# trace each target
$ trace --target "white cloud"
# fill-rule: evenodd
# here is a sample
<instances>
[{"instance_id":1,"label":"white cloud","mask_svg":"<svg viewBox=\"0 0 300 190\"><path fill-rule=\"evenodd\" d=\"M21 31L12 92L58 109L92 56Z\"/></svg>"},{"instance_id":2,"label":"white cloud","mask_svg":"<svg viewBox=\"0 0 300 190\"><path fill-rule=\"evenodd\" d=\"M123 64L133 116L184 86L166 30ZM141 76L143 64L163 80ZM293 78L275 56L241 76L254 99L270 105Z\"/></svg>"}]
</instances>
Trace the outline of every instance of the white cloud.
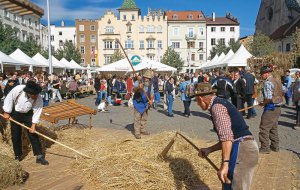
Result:
<instances>
[{"instance_id":1,"label":"white cloud","mask_svg":"<svg viewBox=\"0 0 300 190\"><path fill-rule=\"evenodd\" d=\"M85 0L85 6L78 6L77 8L73 9L68 8L68 5L78 2L77 0L49 0L50 8L50 18L51 22L54 22L62 20L66 20L85 19L96 19L102 16L106 10L114 10L117 8L110 8L101 6L101 3L110 1L108 0ZM44 9L44 16L42 19L46 20L47 16L47 7L46 0L33 0L33 2L37 4L39 6Z\"/></svg>"}]
</instances>

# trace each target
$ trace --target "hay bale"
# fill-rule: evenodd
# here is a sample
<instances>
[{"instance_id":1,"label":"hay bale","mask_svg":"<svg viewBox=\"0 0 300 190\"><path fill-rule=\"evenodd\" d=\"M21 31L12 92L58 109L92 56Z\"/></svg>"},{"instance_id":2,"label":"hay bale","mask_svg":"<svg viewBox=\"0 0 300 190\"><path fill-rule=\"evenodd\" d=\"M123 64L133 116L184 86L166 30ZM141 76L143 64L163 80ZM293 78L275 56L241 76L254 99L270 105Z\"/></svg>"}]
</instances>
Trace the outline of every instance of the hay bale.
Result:
<instances>
[{"instance_id":1,"label":"hay bale","mask_svg":"<svg viewBox=\"0 0 300 190\"><path fill-rule=\"evenodd\" d=\"M23 183L23 177L25 173L24 172L19 162L17 161L16 161L10 157L5 155L0 155L0 161L1 159L0 166L0 189L3 189L16 184L20 184Z\"/></svg>"},{"instance_id":2,"label":"hay bale","mask_svg":"<svg viewBox=\"0 0 300 190\"><path fill-rule=\"evenodd\" d=\"M104 189L146 189L150 190L163 189L209 189L208 184L214 184L218 183L216 172L205 160L198 157L197 152L185 141L181 137L177 138L173 147L169 152L168 160L164 161L158 158L158 155L174 136L174 133L166 132L161 134L152 136L141 140L125 140L114 143L110 141L95 141L89 142L89 147L85 150L87 154L93 157L93 159L86 159L80 158L75 161L72 168L80 174L81 174L91 188ZM209 156L215 163L219 163L221 159L220 153L215 153ZM205 142L193 141L200 147L204 147L208 146Z\"/></svg>"}]
</instances>

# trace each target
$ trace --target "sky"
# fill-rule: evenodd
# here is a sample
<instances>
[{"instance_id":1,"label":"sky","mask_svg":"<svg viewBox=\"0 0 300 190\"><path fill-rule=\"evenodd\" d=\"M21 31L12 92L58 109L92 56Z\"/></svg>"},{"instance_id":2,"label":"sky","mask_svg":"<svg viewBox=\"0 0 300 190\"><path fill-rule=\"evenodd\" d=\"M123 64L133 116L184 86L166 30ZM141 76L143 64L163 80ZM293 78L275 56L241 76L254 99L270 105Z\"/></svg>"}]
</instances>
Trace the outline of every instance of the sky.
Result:
<instances>
[{"instance_id":1,"label":"sky","mask_svg":"<svg viewBox=\"0 0 300 190\"><path fill-rule=\"evenodd\" d=\"M148 8L178 11L193 10L203 11L204 15L211 16L214 11L217 17L224 17L229 12L235 17L239 19L241 32L240 36L243 37L248 35L252 35L255 31L255 23L261 0L135 0L136 4L140 8L143 16L147 13ZM60 25L62 19L65 21L65 25L74 27L75 19L99 19L107 10L111 10L117 13L117 8L121 7L123 0L49 0L50 6L50 19L51 24ZM44 9L44 16L42 19L42 24L47 24L47 17L46 0L30 0L39 6Z\"/></svg>"}]
</instances>

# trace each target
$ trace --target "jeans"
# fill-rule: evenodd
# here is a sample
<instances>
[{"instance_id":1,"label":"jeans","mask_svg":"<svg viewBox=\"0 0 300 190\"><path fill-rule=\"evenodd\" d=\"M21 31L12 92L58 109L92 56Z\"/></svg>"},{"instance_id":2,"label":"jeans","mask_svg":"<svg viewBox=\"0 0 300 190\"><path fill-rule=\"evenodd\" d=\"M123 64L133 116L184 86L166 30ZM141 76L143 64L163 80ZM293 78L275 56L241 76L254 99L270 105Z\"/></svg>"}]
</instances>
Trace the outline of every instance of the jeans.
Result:
<instances>
[{"instance_id":1,"label":"jeans","mask_svg":"<svg viewBox=\"0 0 300 190\"><path fill-rule=\"evenodd\" d=\"M45 107L49 106L49 100L44 100L44 105L43 106Z\"/></svg>"},{"instance_id":2,"label":"jeans","mask_svg":"<svg viewBox=\"0 0 300 190\"><path fill-rule=\"evenodd\" d=\"M184 107L184 115L186 115L190 116L190 110L191 100L187 101L183 101Z\"/></svg>"},{"instance_id":3,"label":"jeans","mask_svg":"<svg viewBox=\"0 0 300 190\"><path fill-rule=\"evenodd\" d=\"M112 104L111 100L111 96L107 96L107 101L110 106Z\"/></svg>"},{"instance_id":4,"label":"jeans","mask_svg":"<svg viewBox=\"0 0 300 190\"><path fill-rule=\"evenodd\" d=\"M171 93L169 94L168 95L168 115L173 115L172 108L173 110L173 103L174 99L172 93Z\"/></svg>"},{"instance_id":5,"label":"jeans","mask_svg":"<svg viewBox=\"0 0 300 190\"><path fill-rule=\"evenodd\" d=\"M295 101L296 109L296 126L300 126L300 105L298 105L298 103L300 100L296 102Z\"/></svg>"},{"instance_id":6,"label":"jeans","mask_svg":"<svg viewBox=\"0 0 300 190\"><path fill-rule=\"evenodd\" d=\"M254 101L252 97L254 95L250 94L248 94L245 96L245 100L247 103L247 107L249 107L253 106ZM256 114L254 108L252 108L248 110L248 117L253 116L257 115Z\"/></svg>"},{"instance_id":7,"label":"jeans","mask_svg":"<svg viewBox=\"0 0 300 190\"><path fill-rule=\"evenodd\" d=\"M102 99L103 99L103 94L104 96L104 100L107 99L107 92L105 91L101 91L99 92L98 90L97 94L97 98L95 104L99 105Z\"/></svg>"},{"instance_id":8,"label":"jeans","mask_svg":"<svg viewBox=\"0 0 300 190\"><path fill-rule=\"evenodd\" d=\"M154 107L156 108L158 104L159 102L160 104L160 93L159 92L155 92L154 95Z\"/></svg>"},{"instance_id":9,"label":"jeans","mask_svg":"<svg viewBox=\"0 0 300 190\"><path fill-rule=\"evenodd\" d=\"M53 89L52 96L52 101L55 101L56 97L57 96L60 102L62 102L62 98L60 93L58 89Z\"/></svg>"},{"instance_id":10,"label":"jeans","mask_svg":"<svg viewBox=\"0 0 300 190\"><path fill-rule=\"evenodd\" d=\"M256 112L255 108L248 109L250 110L248 111L252 112L252 116L256 116L257 115ZM252 98L252 102L251 102L253 106L254 104L255 98Z\"/></svg>"}]
</instances>

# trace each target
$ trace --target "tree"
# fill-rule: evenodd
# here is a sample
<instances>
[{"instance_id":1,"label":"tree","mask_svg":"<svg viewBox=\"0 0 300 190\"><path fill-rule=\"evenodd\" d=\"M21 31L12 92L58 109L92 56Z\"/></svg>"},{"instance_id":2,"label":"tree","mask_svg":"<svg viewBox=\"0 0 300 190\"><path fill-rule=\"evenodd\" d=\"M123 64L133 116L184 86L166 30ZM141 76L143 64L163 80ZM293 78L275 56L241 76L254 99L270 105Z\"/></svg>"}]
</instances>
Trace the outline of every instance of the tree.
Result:
<instances>
[{"instance_id":1,"label":"tree","mask_svg":"<svg viewBox=\"0 0 300 190\"><path fill-rule=\"evenodd\" d=\"M111 61L109 62L113 63L122 59L124 59L124 56L120 50L118 49L117 51L116 49L111 57Z\"/></svg>"},{"instance_id":2,"label":"tree","mask_svg":"<svg viewBox=\"0 0 300 190\"><path fill-rule=\"evenodd\" d=\"M56 50L53 54L56 58L60 60L60 59L64 58L69 61L71 61L73 59L75 62L80 63L81 61L81 56L80 52L75 46L72 42L68 41L65 41L63 44L63 46Z\"/></svg>"},{"instance_id":3,"label":"tree","mask_svg":"<svg viewBox=\"0 0 300 190\"><path fill-rule=\"evenodd\" d=\"M219 40L218 41L215 47L214 46L210 52L210 57L212 60L215 56L216 55L220 55L222 53L227 54L230 50L230 49L234 52L235 52L239 49L241 45L239 41L238 40L236 41L230 41L227 46Z\"/></svg>"},{"instance_id":4,"label":"tree","mask_svg":"<svg viewBox=\"0 0 300 190\"><path fill-rule=\"evenodd\" d=\"M254 35L253 40L253 41L250 45L250 52L251 52L253 56L257 57L261 57L265 55L269 55L275 52L275 47L274 43L269 37L265 35L260 32L258 32Z\"/></svg>"},{"instance_id":5,"label":"tree","mask_svg":"<svg viewBox=\"0 0 300 190\"><path fill-rule=\"evenodd\" d=\"M300 29L297 28L294 34L293 35L293 52L295 60L295 64L294 67L299 68L300 68Z\"/></svg>"},{"instance_id":6,"label":"tree","mask_svg":"<svg viewBox=\"0 0 300 190\"><path fill-rule=\"evenodd\" d=\"M181 70L184 64L184 61L181 59L179 54L170 46L164 54L163 56L162 63L176 68L179 72Z\"/></svg>"},{"instance_id":7,"label":"tree","mask_svg":"<svg viewBox=\"0 0 300 190\"><path fill-rule=\"evenodd\" d=\"M234 52L235 52L239 49L241 45L239 41L239 40L235 41L230 41L228 45L229 45L228 49L227 54L230 49Z\"/></svg>"},{"instance_id":8,"label":"tree","mask_svg":"<svg viewBox=\"0 0 300 190\"><path fill-rule=\"evenodd\" d=\"M16 49L21 47L21 42L19 38L18 39L17 34L16 36L17 30L13 29L11 26L5 25L1 22L0 23L0 51L1 51L6 54L10 54L16 50Z\"/></svg>"},{"instance_id":9,"label":"tree","mask_svg":"<svg viewBox=\"0 0 300 190\"><path fill-rule=\"evenodd\" d=\"M32 57L38 53L41 52L42 48L41 45L39 45L37 41L32 37L34 36L29 36L31 37L28 37L26 41L21 43L20 49L27 55L30 57Z\"/></svg>"}]
</instances>

